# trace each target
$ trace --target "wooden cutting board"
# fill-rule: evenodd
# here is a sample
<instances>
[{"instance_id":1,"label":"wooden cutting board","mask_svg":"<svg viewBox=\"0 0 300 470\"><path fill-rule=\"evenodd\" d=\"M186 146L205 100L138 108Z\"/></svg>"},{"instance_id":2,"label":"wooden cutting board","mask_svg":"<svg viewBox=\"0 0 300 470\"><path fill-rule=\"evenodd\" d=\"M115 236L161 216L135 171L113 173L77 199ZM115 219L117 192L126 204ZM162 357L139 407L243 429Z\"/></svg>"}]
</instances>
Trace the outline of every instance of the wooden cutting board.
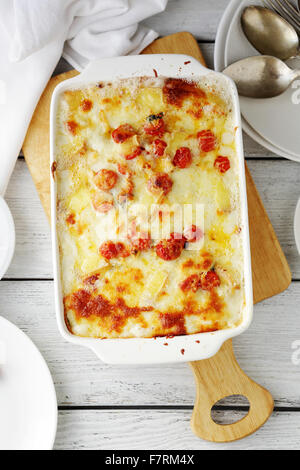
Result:
<instances>
[{"instance_id":1,"label":"wooden cutting board","mask_svg":"<svg viewBox=\"0 0 300 470\"><path fill-rule=\"evenodd\" d=\"M202 438L218 442L236 440L253 432L261 426L268 418L273 408L273 401L270 394L244 374L235 361L231 340L225 343L217 355L210 359L191 363L197 383L197 396L192 421L192 427L195 433ZM291 272L246 164L246 173L252 262L254 303L258 302L281 292L287 288L291 281ZM52 93L56 85L66 79L73 77L77 72L73 70L55 77L51 79L40 100L34 114L23 145L23 152L42 203L47 215L50 221L49 137L49 112ZM235 394L246 395L251 405L249 413L244 419L231 425L222 426L215 423L211 418L210 411L215 402L226 396ZM179 53L191 55L205 65L203 56L195 39L190 33L181 32L156 40L142 52L145 53Z\"/></svg>"}]
</instances>

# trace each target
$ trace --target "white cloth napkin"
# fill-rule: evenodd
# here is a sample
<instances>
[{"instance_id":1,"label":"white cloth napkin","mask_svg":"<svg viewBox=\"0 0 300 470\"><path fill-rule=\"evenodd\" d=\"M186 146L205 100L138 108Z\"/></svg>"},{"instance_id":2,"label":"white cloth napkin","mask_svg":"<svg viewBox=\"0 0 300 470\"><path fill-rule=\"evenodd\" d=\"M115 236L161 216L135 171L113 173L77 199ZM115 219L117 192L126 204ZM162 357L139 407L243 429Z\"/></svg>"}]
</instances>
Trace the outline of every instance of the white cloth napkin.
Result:
<instances>
[{"instance_id":1,"label":"white cloth napkin","mask_svg":"<svg viewBox=\"0 0 300 470\"><path fill-rule=\"evenodd\" d=\"M0 170L0 195L4 193L37 102L51 75L62 53L70 64L80 71L91 61L98 58L131 54L137 54L157 37L156 32L138 24L142 20L164 10L168 0L0 0Z\"/></svg>"}]
</instances>

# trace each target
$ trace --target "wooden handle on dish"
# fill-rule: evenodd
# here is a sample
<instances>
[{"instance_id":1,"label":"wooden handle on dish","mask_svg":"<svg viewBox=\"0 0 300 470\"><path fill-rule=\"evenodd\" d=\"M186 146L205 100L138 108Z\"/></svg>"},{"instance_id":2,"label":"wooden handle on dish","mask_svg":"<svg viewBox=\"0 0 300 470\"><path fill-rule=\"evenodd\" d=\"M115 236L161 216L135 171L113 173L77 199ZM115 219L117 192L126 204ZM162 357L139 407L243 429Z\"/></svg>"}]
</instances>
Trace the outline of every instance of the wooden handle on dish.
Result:
<instances>
[{"instance_id":1,"label":"wooden handle on dish","mask_svg":"<svg viewBox=\"0 0 300 470\"><path fill-rule=\"evenodd\" d=\"M271 394L265 389L253 381L242 371L235 358L232 344L232 340L228 340L223 345L217 354L211 358L204 360L191 362L190 364L193 370L197 387L195 404L191 420L191 426L194 433L202 439L214 442L231 442L245 437L251 434L261 427L267 420L273 411L274 403ZM248 414L240 420L232 424L221 425L214 422L211 416L211 409L215 403L224 398L233 395L243 395L249 400L250 406Z\"/></svg>"}]
</instances>

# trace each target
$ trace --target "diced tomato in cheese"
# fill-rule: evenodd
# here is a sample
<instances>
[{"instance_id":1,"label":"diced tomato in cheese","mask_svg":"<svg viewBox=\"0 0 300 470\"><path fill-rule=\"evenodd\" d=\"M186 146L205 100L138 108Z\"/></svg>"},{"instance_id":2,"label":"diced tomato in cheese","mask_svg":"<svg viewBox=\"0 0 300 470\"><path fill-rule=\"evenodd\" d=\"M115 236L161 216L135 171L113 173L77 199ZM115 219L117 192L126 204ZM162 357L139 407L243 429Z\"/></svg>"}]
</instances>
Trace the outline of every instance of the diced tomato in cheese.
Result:
<instances>
[{"instance_id":1,"label":"diced tomato in cheese","mask_svg":"<svg viewBox=\"0 0 300 470\"><path fill-rule=\"evenodd\" d=\"M136 133L132 126L128 124L124 124L122 125L121 125L112 132L112 136L113 140L117 143L122 143L126 141L129 138L136 134Z\"/></svg>"},{"instance_id":2,"label":"diced tomato in cheese","mask_svg":"<svg viewBox=\"0 0 300 470\"><path fill-rule=\"evenodd\" d=\"M198 132L197 136L199 143L200 150L204 152L209 152L215 149L216 147L217 141L216 137L212 131L210 130L204 130L199 132Z\"/></svg>"}]
</instances>

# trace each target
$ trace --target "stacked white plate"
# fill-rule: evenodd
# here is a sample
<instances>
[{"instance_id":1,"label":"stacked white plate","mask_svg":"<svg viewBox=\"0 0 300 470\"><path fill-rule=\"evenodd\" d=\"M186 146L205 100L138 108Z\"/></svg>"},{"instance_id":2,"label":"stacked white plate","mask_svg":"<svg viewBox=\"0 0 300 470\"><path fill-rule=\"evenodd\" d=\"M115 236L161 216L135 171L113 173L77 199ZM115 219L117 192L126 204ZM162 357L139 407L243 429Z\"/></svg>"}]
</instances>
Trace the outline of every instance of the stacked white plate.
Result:
<instances>
[{"instance_id":1,"label":"stacked white plate","mask_svg":"<svg viewBox=\"0 0 300 470\"><path fill-rule=\"evenodd\" d=\"M295 161L300 162L300 137L299 126L300 104L300 80L295 82L287 91L278 97L266 99L257 99L240 97L240 103L243 120L243 130L256 141L271 151L276 154ZM225 67L238 60L255 55L259 55L259 52L249 43L242 30L240 20L242 11L246 6L259 4L259 1L239 0L232 0L229 4L220 23L216 39L214 60L215 64L215 70L219 71L223 71ZM294 59L288 64L295 68L300 68L300 59Z\"/></svg>"}]
</instances>

